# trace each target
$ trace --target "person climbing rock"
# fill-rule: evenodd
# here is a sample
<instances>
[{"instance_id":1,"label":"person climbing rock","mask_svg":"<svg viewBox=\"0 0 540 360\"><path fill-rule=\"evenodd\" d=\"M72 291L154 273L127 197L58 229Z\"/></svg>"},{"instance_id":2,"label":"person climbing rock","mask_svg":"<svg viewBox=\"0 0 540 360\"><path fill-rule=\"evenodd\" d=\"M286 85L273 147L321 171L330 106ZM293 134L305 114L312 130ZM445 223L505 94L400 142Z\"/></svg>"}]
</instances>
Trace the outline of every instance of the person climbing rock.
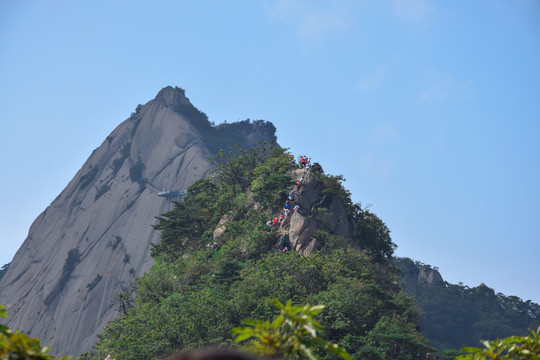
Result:
<instances>
[{"instance_id":1,"label":"person climbing rock","mask_svg":"<svg viewBox=\"0 0 540 360\"><path fill-rule=\"evenodd\" d=\"M302 177L297 181L296 186L296 187L298 191L303 184L303 177Z\"/></svg>"},{"instance_id":2,"label":"person climbing rock","mask_svg":"<svg viewBox=\"0 0 540 360\"><path fill-rule=\"evenodd\" d=\"M300 210L300 206L299 205L295 205L294 210L294 212L299 212Z\"/></svg>"},{"instance_id":3,"label":"person climbing rock","mask_svg":"<svg viewBox=\"0 0 540 360\"><path fill-rule=\"evenodd\" d=\"M285 210L284 208L284 219L287 219L290 213L290 209L286 208Z\"/></svg>"},{"instance_id":4,"label":"person climbing rock","mask_svg":"<svg viewBox=\"0 0 540 360\"><path fill-rule=\"evenodd\" d=\"M283 249L287 247L288 241L285 235L284 235L281 240L281 248Z\"/></svg>"},{"instance_id":5,"label":"person climbing rock","mask_svg":"<svg viewBox=\"0 0 540 360\"><path fill-rule=\"evenodd\" d=\"M304 168L305 164L305 157L303 156L301 156L299 161L300 165L300 168Z\"/></svg>"}]
</instances>

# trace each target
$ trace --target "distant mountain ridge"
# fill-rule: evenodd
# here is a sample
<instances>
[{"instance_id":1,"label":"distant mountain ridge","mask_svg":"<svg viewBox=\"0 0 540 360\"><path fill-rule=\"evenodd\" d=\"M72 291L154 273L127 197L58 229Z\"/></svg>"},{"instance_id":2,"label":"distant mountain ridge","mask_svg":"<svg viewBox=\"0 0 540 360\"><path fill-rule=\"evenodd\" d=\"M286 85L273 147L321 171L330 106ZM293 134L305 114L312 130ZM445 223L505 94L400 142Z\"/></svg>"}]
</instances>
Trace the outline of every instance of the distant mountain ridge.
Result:
<instances>
[{"instance_id":1,"label":"distant mountain ridge","mask_svg":"<svg viewBox=\"0 0 540 360\"><path fill-rule=\"evenodd\" d=\"M159 232L152 229L157 217L168 209L167 201L156 194L164 189L175 190L185 189L197 180L207 176L212 166L206 160L221 148L237 144L245 148L253 147L260 141L276 141L275 128L270 122L259 120L213 126L205 115L193 106L181 88L166 87L157 94L156 98L143 105L139 105L134 113L117 127L91 155L67 186L34 222L25 241L16 254L0 283L0 303L9 305L8 325L12 328L19 328L46 344L52 344L52 353L76 356L91 349L101 328L116 314L118 294L128 287L131 281L149 269L153 262L150 256L150 246L159 240Z\"/></svg>"},{"instance_id":2,"label":"distant mountain ridge","mask_svg":"<svg viewBox=\"0 0 540 360\"><path fill-rule=\"evenodd\" d=\"M472 288L459 284L451 284L443 280L437 269L425 264L406 258L395 258L394 263L401 269L402 273L400 284L404 291L413 297L420 311L419 323L422 334L430 340L430 344L440 349L447 348L459 349L465 346L479 346L481 340L491 340L516 335L528 335L527 329L536 330L540 324L540 305L529 300L525 301L515 296L506 296L501 293L496 293L484 284Z\"/></svg>"}]
</instances>

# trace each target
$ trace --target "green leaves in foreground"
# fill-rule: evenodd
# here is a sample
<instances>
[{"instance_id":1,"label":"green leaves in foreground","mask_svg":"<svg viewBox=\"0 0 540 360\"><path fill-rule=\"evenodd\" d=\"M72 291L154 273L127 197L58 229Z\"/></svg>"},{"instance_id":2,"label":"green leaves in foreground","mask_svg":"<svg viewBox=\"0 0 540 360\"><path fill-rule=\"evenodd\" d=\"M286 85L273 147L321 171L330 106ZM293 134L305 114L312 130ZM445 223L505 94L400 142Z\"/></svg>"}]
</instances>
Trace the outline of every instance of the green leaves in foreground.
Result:
<instances>
[{"instance_id":1,"label":"green leaves in foreground","mask_svg":"<svg viewBox=\"0 0 540 360\"><path fill-rule=\"evenodd\" d=\"M317 334L323 327L312 318L323 310L325 305L310 306L309 304L304 306L292 306L290 299L285 305L275 298L270 301L282 311L272 322L260 320L245 320L246 327L233 328L232 333L236 336L235 343L250 339L250 343L244 347L262 356L268 356L292 358L308 358L312 360L318 359L313 352L318 346L328 353L333 353L346 360L352 359L347 351L336 344L326 341Z\"/></svg>"},{"instance_id":2,"label":"green leaves in foreground","mask_svg":"<svg viewBox=\"0 0 540 360\"><path fill-rule=\"evenodd\" d=\"M536 360L540 359L540 326L536 332L531 330L531 336L522 337L518 336L513 336L493 341L482 341L484 348L465 347L462 350L469 353L458 357L457 360L472 360L495 359L499 360L514 359L527 359Z\"/></svg>"}]
</instances>

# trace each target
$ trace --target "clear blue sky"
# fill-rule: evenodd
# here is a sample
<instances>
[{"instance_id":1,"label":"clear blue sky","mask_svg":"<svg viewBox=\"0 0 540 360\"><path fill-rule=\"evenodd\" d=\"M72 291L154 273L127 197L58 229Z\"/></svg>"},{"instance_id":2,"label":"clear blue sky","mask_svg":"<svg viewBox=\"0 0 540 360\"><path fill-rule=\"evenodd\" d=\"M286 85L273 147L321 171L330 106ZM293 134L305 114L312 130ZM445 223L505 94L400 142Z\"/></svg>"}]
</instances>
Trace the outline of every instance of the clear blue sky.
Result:
<instances>
[{"instance_id":1,"label":"clear blue sky","mask_svg":"<svg viewBox=\"0 0 540 360\"><path fill-rule=\"evenodd\" d=\"M387 223L398 246L397 254L439 267L445 280L474 287L483 282L498 291L540 303L540 232L540 2L532 0L498 1L346 1L285 0L281 1L124 1L0 0L0 116L2 140L0 144L0 265L9 262L27 234L32 221L57 197L91 153L119 123L126 119L139 103L147 103L166 85L183 87L192 103L217 123L247 119L267 119L277 126L279 143L296 155L307 154L331 174L343 174L354 200L368 206Z\"/></svg>"}]
</instances>

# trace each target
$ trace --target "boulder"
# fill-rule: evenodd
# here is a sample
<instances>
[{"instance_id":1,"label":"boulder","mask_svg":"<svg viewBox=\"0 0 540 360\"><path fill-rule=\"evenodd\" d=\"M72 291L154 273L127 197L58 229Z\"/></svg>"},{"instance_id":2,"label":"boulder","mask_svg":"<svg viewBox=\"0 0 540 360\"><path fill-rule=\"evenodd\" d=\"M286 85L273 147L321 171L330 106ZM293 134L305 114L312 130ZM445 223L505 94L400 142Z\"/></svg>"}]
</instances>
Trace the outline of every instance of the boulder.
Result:
<instances>
[{"instance_id":1,"label":"boulder","mask_svg":"<svg viewBox=\"0 0 540 360\"><path fill-rule=\"evenodd\" d=\"M349 221L345 206L340 198L336 195L332 195L330 204L328 208L329 208L331 215L328 223L331 233L344 236L351 236L354 232Z\"/></svg>"},{"instance_id":2,"label":"boulder","mask_svg":"<svg viewBox=\"0 0 540 360\"><path fill-rule=\"evenodd\" d=\"M297 180L301 177L304 177L304 183L301 187L299 191L297 191L297 202L304 211L311 212L313 206L320 202L322 198L321 192L324 188L324 183L311 173L301 169L297 170L293 173L293 179Z\"/></svg>"},{"instance_id":3,"label":"boulder","mask_svg":"<svg viewBox=\"0 0 540 360\"><path fill-rule=\"evenodd\" d=\"M289 234L289 241L291 248L298 252L303 252L312 240L312 235L316 229L316 225L308 219L297 212L294 212L290 218L288 236Z\"/></svg>"},{"instance_id":4,"label":"boulder","mask_svg":"<svg viewBox=\"0 0 540 360\"><path fill-rule=\"evenodd\" d=\"M418 281L424 283L432 285L436 284L440 284L444 282L443 278L437 270L432 269L428 267L424 267L422 268L421 268L418 274Z\"/></svg>"},{"instance_id":5,"label":"boulder","mask_svg":"<svg viewBox=\"0 0 540 360\"><path fill-rule=\"evenodd\" d=\"M231 221L233 217L232 213L227 213L229 214L225 214L218 224L214 230L213 234L213 238L214 240L221 236L227 229L226 224Z\"/></svg>"}]
</instances>

